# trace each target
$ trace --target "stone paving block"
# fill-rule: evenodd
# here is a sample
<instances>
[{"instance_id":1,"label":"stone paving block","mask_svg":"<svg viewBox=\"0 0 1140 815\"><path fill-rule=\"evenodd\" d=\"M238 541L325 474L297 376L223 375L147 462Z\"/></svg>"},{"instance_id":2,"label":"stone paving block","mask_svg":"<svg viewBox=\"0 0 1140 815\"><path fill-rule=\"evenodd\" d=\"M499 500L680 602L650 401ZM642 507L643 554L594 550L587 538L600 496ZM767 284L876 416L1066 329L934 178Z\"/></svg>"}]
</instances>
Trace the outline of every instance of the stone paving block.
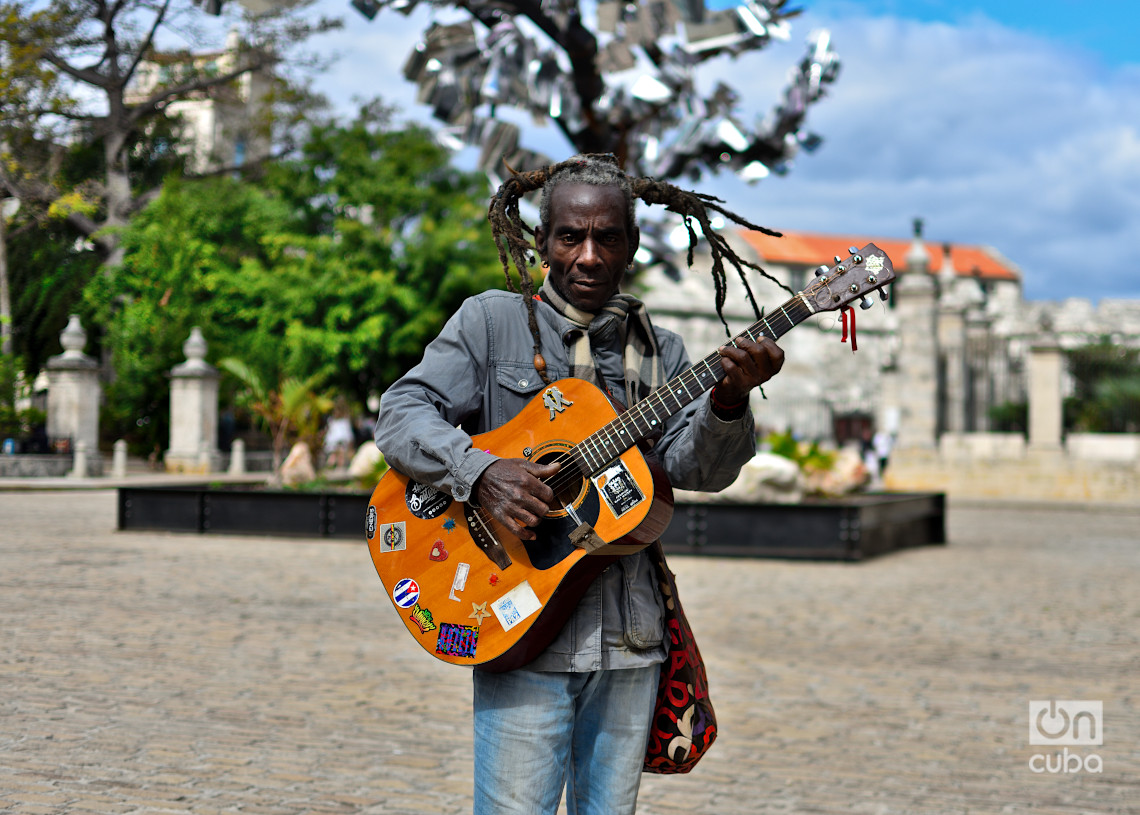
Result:
<instances>
[{"instance_id":1,"label":"stone paving block","mask_svg":"<svg viewBox=\"0 0 1140 815\"><path fill-rule=\"evenodd\" d=\"M115 500L110 490L66 493L0 493L0 626L6 637L0 660L0 813L326 813L462 813L471 811L470 673L426 657L399 626L362 543L114 532ZM689 776L643 778L639 813L781 813L1020 813L1121 815L1140 811L1140 511L951 505L948 519L949 545L910 550L858 564L673 558L683 599L707 663L722 734L706 759ZM1101 773L1032 773L1027 704L1036 699L1099 699L1104 705Z\"/></svg>"}]
</instances>

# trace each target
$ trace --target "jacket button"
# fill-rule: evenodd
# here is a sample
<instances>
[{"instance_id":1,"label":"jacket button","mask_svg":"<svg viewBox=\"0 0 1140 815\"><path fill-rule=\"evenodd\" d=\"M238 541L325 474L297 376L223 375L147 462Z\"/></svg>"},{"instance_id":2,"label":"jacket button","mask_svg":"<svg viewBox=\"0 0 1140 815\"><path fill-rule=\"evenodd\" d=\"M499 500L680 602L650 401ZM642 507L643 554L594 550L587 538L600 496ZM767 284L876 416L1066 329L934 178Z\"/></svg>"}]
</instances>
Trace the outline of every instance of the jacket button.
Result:
<instances>
[{"instance_id":1,"label":"jacket button","mask_svg":"<svg viewBox=\"0 0 1140 815\"><path fill-rule=\"evenodd\" d=\"M528 384L528 380L524 379L520 379L517 383L519 387L526 387Z\"/></svg>"}]
</instances>

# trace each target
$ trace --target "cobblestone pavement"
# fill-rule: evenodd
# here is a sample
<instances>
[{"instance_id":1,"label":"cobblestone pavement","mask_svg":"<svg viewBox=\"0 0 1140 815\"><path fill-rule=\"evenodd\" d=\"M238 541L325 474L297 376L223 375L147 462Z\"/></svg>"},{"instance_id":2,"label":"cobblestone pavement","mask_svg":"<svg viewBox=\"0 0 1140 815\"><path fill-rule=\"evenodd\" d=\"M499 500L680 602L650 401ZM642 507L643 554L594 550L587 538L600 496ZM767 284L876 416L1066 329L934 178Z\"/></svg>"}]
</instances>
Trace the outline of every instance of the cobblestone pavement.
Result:
<instances>
[{"instance_id":1,"label":"cobblestone pavement","mask_svg":"<svg viewBox=\"0 0 1140 815\"><path fill-rule=\"evenodd\" d=\"M466 671L426 657L399 626L362 543L114 532L114 492L0 493L0 813L252 813L264 815L367 813L462 813L470 810L470 681ZM651 815L690 813L1138 813L1140 797L1140 512L958 506L949 513L950 546L909 550L858 564L674 558L680 588L708 664L722 737L690 776L645 778L639 812ZM1030 771L1032 756L1065 752L1028 744L1030 700L1102 700L1104 745L1069 748L1060 773Z\"/></svg>"}]
</instances>

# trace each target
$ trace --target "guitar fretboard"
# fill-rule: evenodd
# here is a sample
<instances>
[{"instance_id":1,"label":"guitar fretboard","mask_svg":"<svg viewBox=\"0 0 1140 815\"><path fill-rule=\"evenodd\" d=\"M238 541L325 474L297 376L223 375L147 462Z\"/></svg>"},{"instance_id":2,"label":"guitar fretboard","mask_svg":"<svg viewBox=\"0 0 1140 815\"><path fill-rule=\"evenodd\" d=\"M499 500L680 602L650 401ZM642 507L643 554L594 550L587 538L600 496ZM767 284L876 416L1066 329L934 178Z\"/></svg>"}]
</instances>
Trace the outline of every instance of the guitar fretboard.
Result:
<instances>
[{"instance_id":1,"label":"guitar fretboard","mask_svg":"<svg viewBox=\"0 0 1140 815\"><path fill-rule=\"evenodd\" d=\"M584 475L594 476L622 453L662 428L665 421L714 386L724 375L720 353L716 351L654 391L611 422L582 441L571 451L570 456ZM776 340L814 313L801 295L796 295L774 311L753 324L728 344L734 344L743 337L756 342L763 336Z\"/></svg>"}]
</instances>

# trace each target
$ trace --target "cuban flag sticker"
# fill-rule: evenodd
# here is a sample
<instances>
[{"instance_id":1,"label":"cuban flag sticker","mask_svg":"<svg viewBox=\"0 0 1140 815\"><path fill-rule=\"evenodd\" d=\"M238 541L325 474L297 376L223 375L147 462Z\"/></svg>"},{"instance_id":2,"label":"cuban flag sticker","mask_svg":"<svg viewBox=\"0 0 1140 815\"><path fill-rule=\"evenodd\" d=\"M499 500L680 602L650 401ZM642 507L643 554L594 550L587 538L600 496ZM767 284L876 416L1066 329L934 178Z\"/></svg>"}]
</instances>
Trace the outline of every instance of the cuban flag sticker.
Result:
<instances>
[{"instance_id":1,"label":"cuban flag sticker","mask_svg":"<svg viewBox=\"0 0 1140 815\"><path fill-rule=\"evenodd\" d=\"M420 595L420 589L417 583L413 579L406 578L400 580L395 586L392 592L393 599L396 605L402 608L409 608L415 604L418 600Z\"/></svg>"}]
</instances>

